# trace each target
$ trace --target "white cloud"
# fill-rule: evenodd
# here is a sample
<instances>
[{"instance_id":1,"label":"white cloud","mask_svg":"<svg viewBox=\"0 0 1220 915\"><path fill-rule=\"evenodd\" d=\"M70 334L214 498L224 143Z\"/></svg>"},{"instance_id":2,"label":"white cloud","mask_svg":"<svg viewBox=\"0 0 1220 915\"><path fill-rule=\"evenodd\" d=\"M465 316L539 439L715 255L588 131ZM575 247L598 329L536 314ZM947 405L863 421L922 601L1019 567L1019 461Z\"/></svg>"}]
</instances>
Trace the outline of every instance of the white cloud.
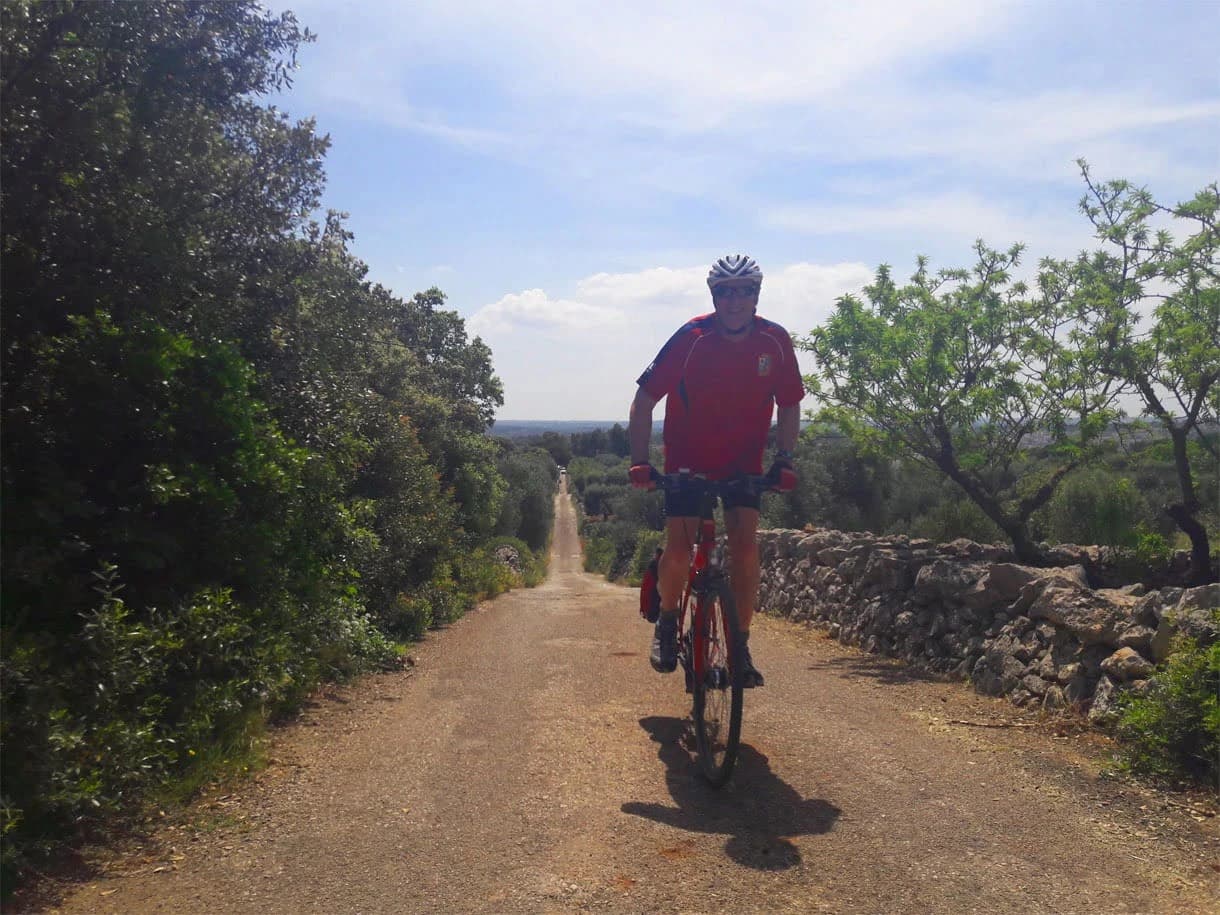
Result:
<instances>
[{"instance_id":1,"label":"white cloud","mask_svg":"<svg viewBox=\"0 0 1220 915\"><path fill-rule=\"evenodd\" d=\"M466 323L472 334L483 336L520 329L536 330L586 330L613 323L623 317L615 309L564 299L552 299L540 288L506 295L496 302L479 309Z\"/></svg>"},{"instance_id":2,"label":"white cloud","mask_svg":"<svg viewBox=\"0 0 1220 915\"><path fill-rule=\"evenodd\" d=\"M802 337L828 318L836 301L845 294L856 292L873 279L873 268L859 263L845 263L830 265L796 263L785 267L776 274L767 276L759 308L760 313L784 326L791 333Z\"/></svg>"},{"instance_id":3,"label":"white cloud","mask_svg":"<svg viewBox=\"0 0 1220 915\"><path fill-rule=\"evenodd\" d=\"M547 0L522 0L509 4L479 0L423 0L410 5L301 0L292 5L305 25L324 16L329 24L341 22L344 49L359 36L369 52L348 57L341 74L348 90L363 86L375 94L391 85L390 74L407 74L436 61L459 61L463 67L489 74L516 96L630 98L645 122L652 119L648 112L665 112L687 126L720 124L733 111L758 105L786 104L826 96L849 82L915 58L944 52L1005 30L1018 3L1006 0L981 5L971 0L925 0L919 3L873 0L757 4L747 9L736 3L682 0L661 4L640 0L612 4L575 0L560 5ZM402 114L397 105L385 109Z\"/></svg>"},{"instance_id":4,"label":"white cloud","mask_svg":"<svg viewBox=\"0 0 1220 915\"><path fill-rule=\"evenodd\" d=\"M323 58L301 76L335 108L501 154L530 154L557 142L582 146L587 139L620 129L662 137L764 128L773 123L773 110L835 99L849 86L1001 33L1009 23L1016 0L996 0L984 7L973 0L927 0L918 4L880 0L845 4L832 0L746 8L728 2L570 2L559 6L547 0L511 3L443 0L410 4L384 3L339 4L332 0L302 0L292 5L303 23L324 19L326 26L311 56ZM460 71L474 97L489 91L500 101L489 109L465 99L457 106L450 86L436 92L436 71Z\"/></svg>"},{"instance_id":5,"label":"white cloud","mask_svg":"<svg viewBox=\"0 0 1220 915\"><path fill-rule=\"evenodd\" d=\"M1063 212L1050 212L1028 203L1023 210L967 192L949 191L940 193L877 200L865 198L842 202L780 205L765 211L760 218L766 223L777 228L819 236L857 235L871 238L884 234L906 238L922 238L941 247L950 246L967 257L976 238L994 248L1003 249L1015 243L1023 243L1032 257L1069 255L1090 244L1092 229L1083 216L1065 221ZM911 268L916 254L929 254L927 249L910 250Z\"/></svg>"},{"instance_id":6,"label":"white cloud","mask_svg":"<svg viewBox=\"0 0 1220 915\"><path fill-rule=\"evenodd\" d=\"M1051 34L1056 14L1048 5L1021 0L980 4L973 0L771 3L749 7L723 2L515 2L432 0L403 7L396 3L339 5L333 0L307 0L294 6L304 23L322 17L338 36L323 34L306 78L335 110L417 132L540 172L582 194L726 194L724 176L763 181L775 160L864 164L895 163L924 172L930 164L945 177L976 174L1061 183L1074 180L1073 159L1083 154L1111 175L1177 170L1186 184L1210 180L1202 138L1192 158L1167 151L1163 135L1169 129L1214 135L1220 112L1212 66L1210 94L1187 99L1155 87L1160 72L1191 74L1191 60L1168 60L1145 80L1130 80L1124 71L1101 81L1073 72L1066 84L1054 82L1067 65L1029 39L1013 61L1014 36ZM1113 29L1128 37L1134 24L1099 22L1093 40L1103 42ZM1103 54L1094 47L1074 48L1086 60Z\"/></svg>"},{"instance_id":7,"label":"white cloud","mask_svg":"<svg viewBox=\"0 0 1220 915\"><path fill-rule=\"evenodd\" d=\"M491 346L496 371L505 384L506 402L501 417L527 419L554 416L622 421L635 388L635 380L672 333L688 318L713 310L705 284L706 266L693 267L657 267L629 273L598 273L576 282L577 299L552 298L540 289L511 294L480 310L467 324ZM768 270L758 311L800 337L825 320L839 296L857 290L872 278L872 268L852 263L821 265L801 262ZM564 339L540 347L538 329L564 333Z\"/></svg>"},{"instance_id":8,"label":"white cloud","mask_svg":"<svg viewBox=\"0 0 1220 915\"><path fill-rule=\"evenodd\" d=\"M576 284L577 295L581 300L614 309L629 318L638 335L654 337L674 329L681 322L699 312L708 310L705 281L707 267L668 268L658 267L635 272L621 273L601 273L579 280Z\"/></svg>"}]
</instances>

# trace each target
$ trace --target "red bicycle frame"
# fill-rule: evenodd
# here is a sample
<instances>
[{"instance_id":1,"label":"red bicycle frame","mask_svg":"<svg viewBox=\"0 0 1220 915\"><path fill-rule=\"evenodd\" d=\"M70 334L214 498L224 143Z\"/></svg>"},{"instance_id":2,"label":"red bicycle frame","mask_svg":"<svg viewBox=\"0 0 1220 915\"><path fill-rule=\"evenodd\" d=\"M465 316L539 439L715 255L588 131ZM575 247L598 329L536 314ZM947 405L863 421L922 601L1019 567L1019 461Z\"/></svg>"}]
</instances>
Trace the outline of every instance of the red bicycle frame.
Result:
<instances>
[{"instance_id":1,"label":"red bicycle frame","mask_svg":"<svg viewBox=\"0 0 1220 915\"><path fill-rule=\"evenodd\" d=\"M688 579L682 597L679 621L679 632L688 631L684 626L688 606L692 608L691 624L689 630L692 634L692 646L697 633L703 634L706 628L703 618L703 603L698 587L700 575L706 570L711 563L713 550L716 545L716 526L714 518L701 518L699 528L689 569ZM692 674L696 682L701 682L706 673L704 666L706 659L706 652L693 649L691 661Z\"/></svg>"},{"instance_id":2,"label":"red bicycle frame","mask_svg":"<svg viewBox=\"0 0 1220 915\"><path fill-rule=\"evenodd\" d=\"M679 658L688 677L687 688L693 695L693 713L695 736L700 768L712 787L724 786L732 772L739 745L743 702L743 672L740 668L736 607L724 563L724 549L718 541L714 511L716 498L728 499L763 492L772 485L770 478L743 474L730 480L712 481L683 472L663 476L653 472L653 480L668 492L698 496L699 508L697 533L689 555L689 572L679 609Z\"/></svg>"}]
</instances>

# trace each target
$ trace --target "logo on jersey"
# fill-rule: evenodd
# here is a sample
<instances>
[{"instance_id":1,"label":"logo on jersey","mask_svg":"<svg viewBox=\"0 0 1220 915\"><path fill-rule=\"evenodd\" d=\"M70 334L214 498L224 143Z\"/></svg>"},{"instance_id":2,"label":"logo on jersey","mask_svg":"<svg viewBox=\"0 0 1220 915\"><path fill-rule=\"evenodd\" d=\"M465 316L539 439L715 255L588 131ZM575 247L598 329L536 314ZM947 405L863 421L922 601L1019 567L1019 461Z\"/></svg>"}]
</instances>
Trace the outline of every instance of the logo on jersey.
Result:
<instances>
[{"instance_id":1,"label":"logo on jersey","mask_svg":"<svg viewBox=\"0 0 1220 915\"><path fill-rule=\"evenodd\" d=\"M760 377L769 375L772 365L772 356L769 354L764 354L759 356L758 361L758 374Z\"/></svg>"}]
</instances>

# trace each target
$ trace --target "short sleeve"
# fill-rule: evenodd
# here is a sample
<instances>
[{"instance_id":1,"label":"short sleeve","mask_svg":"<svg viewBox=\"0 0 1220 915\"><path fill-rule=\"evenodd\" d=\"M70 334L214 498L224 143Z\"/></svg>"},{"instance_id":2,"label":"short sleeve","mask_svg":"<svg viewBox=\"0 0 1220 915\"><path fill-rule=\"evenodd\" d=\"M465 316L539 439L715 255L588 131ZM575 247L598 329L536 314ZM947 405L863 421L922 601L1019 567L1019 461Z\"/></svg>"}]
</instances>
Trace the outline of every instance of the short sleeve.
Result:
<instances>
[{"instance_id":1,"label":"short sleeve","mask_svg":"<svg viewBox=\"0 0 1220 915\"><path fill-rule=\"evenodd\" d=\"M637 384L655 401L662 400L679 382L684 351L689 348L689 341L691 337L690 325L683 325L663 346L654 359L637 380Z\"/></svg>"}]
</instances>

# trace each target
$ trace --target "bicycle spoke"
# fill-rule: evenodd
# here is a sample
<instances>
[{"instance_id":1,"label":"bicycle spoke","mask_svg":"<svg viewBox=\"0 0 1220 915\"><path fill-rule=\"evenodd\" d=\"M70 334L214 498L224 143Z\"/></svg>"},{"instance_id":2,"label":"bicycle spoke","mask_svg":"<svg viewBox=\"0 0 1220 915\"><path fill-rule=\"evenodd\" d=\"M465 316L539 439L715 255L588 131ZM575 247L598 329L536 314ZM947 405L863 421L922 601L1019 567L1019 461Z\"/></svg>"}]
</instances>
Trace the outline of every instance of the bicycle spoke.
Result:
<instances>
[{"instance_id":1,"label":"bicycle spoke","mask_svg":"<svg viewBox=\"0 0 1220 915\"><path fill-rule=\"evenodd\" d=\"M700 767L706 779L714 786L723 785L729 778L736 758L740 736L742 705L742 673L737 658L740 648L740 638L732 596L725 583L719 582L712 592L704 596L694 621L696 627L693 648L695 654L694 713Z\"/></svg>"}]
</instances>

